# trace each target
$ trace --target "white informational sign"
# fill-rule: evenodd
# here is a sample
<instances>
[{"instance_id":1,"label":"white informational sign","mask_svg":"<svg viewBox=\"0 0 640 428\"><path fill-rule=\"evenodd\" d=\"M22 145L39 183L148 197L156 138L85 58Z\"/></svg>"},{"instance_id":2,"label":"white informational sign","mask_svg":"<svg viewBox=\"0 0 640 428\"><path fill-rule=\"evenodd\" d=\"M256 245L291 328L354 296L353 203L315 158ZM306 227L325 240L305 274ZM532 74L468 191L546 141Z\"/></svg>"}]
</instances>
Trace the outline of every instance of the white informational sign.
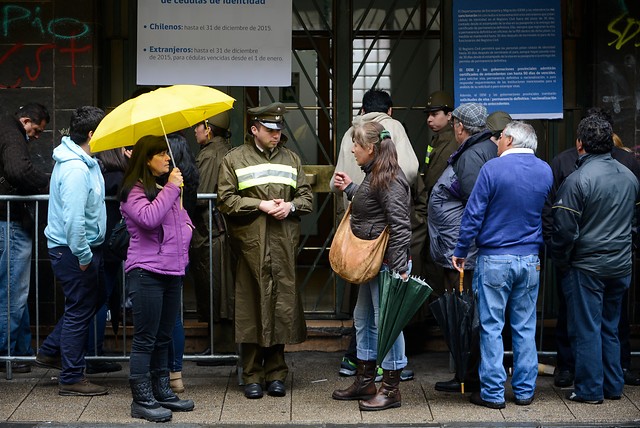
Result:
<instances>
[{"instance_id":1,"label":"white informational sign","mask_svg":"<svg viewBox=\"0 0 640 428\"><path fill-rule=\"evenodd\" d=\"M290 86L291 82L292 0L138 0L137 47L137 85L197 84L211 86Z\"/></svg>"}]
</instances>

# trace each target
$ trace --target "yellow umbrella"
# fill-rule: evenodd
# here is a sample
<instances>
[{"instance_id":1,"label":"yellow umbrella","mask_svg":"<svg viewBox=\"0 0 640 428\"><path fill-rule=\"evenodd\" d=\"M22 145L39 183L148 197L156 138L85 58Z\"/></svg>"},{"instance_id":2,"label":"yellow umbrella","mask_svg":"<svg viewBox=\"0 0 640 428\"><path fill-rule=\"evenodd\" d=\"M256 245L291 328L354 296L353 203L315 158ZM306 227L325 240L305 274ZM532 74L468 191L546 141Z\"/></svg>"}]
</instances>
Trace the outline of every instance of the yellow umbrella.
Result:
<instances>
[{"instance_id":1,"label":"yellow umbrella","mask_svg":"<svg viewBox=\"0 0 640 428\"><path fill-rule=\"evenodd\" d=\"M192 85L176 85L168 87L160 88L131 99L125 102L106 115L97 128L89 142L92 153L135 144L142 137L146 135L162 136L189 127L210 117L232 108L235 99L218 90L204 86Z\"/></svg>"}]
</instances>

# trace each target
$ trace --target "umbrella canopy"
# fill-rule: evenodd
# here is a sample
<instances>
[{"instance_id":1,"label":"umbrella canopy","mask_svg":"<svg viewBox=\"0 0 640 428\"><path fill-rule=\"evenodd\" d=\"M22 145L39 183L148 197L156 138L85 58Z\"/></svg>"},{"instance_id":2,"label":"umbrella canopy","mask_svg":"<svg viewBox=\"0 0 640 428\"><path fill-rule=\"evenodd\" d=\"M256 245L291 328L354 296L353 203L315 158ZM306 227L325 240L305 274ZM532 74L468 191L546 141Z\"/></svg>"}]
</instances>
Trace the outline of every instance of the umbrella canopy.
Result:
<instances>
[{"instance_id":1,"label":"umbrella canopy","mask_svg":"<svg viewBox=\"0 0 640 428\"><path fill-rule=\"evenodd\" d=\"M429 305L432 312L441 329L456 366L456 377L461 383L461 392L464 393L464 380L466 376L471 350L478 344L479 336L479 322L474 293L468 290L463 291L464 272L461 272L459 290L445 293Z\"/></svg>"},{"instance_id":2,"label":"umbrella canopy","mask_svg":"<svg viewBox=\"0 0 640 428\"><path fill-rule=\"evenodd\" d=\"M378 330L377 361L379 365L387 354L403 329L432 292L431 288L426 282L419 278L412 276L405 282L398 274L386 270L379 273L379 307Z\"/></svg>"},{"instance_id":3,"label":"umbrella canopy","mask_svg":"<svg viewBox=\"0 0 640 428\"><path fill-rule=\"evenodd\" d=\"M148 135L160 136L186 128L190 127L199 122L232 108L235 99L220 91L212 88L196 85L175 85L168 87L160 88L131 99L123 103L106 115L97 128L90 142L90 148L93 153L134 144L142 137Z\"/></svg>"}]
</instances>

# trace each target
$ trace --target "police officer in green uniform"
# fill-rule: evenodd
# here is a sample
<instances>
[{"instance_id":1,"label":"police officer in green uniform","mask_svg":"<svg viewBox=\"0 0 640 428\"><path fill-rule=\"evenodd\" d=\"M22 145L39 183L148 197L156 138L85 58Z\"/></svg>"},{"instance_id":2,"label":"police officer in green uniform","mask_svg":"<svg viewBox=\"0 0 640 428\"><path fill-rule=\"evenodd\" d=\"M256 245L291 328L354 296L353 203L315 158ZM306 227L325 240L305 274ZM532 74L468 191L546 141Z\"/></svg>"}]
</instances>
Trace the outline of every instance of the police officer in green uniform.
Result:
<instances>
[{"instance_id":1,"label":"police officer in green uniform","mask_svg":"<svg viewBox=\"0 0 640 428\"><path fill-rule=\"evenodd\" d=\"M301 298L296 283L295 269L300 230L300 215L308 213L312 210L312 193L310 185L306 181L299 156L283 146L287 137L283 135L285 106L279 103L249 109L248 135L243 145L226 153L221 166L218 185L218 208L226 215L233 248L238 258L236 269L235 318L236 342L240 344L245 397L252 399L262 398L265 386L269 395L280 397L286 395L285 382L289 370L284 357L284 345L299 343L306 339L306 327Z\"/></svg>"},{"instance_id":2,"label":"police officer in green uniform","mask_svg":"<svg viewBox=\"0 0 640 428\"><path fill-rule=\"evenodd\" d=\"M451 155L458 147L453 131L452 122L453 100L450 95L442 91L436 91L430 95L427 101L427 105L424 111L427 115L427 124L434 133L426 152L424 180L428 199L435 184L447 166L447 161ZM427 235L424 251L425 276L436 292L432 299L444 292L444 272L441 266L434 263L430 255L429 240Z\"/></svg>"},{"instance_id":3,"label":"police officer in green uniform","mask_svg":"<svg viewBox=\"0 0 640 428\"><path fill-rule=\"evenodd\" d=\"M425 173L425 184L427 188L427 193L430 194L431 190L446 167L448 159L451 155L458 147L453 131L452 124L452 112L454 108L453 100L451 96L445 92L441 91L437 91L431 94L427 102L427 106L424 111L427 113L427 124L434 134L430 143L427 147L427 151L425 161L426 166Z\"/></svg>"}]
</instances>

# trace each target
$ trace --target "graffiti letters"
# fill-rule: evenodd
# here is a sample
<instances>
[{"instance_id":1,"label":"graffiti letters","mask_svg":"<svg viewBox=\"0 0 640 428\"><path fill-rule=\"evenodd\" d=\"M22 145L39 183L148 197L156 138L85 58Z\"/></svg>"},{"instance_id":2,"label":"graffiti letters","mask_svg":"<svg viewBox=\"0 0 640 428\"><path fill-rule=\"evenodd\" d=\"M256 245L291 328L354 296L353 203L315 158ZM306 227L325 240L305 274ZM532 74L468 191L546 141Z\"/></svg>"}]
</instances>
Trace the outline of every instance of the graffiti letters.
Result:
<instances>
[{"instance_id":1,"label":"graffiti letters","mask_svg":"<svg viewBox=\"0 0 640 428\"><path fill-rule=\"evenodd\" d=\"M609 23L607 27L608 31L616 36L616 38L607 44L610 46L615 45L615 49L618 50L627 43L636 39L636 37L640 32L640 21L631 17L626 13L623 13ZM640 41L634 41L634 47L640 47Z\"/></svg>"},{"instance_id":2,"label":"graffiti letters","mask_svg":"<svg viewBox=\"0 0 640 428\"><path fill-rule=\"evenodd\" d=\"M2 79L6 79L10 81L0 81L0 88L14 88L22 86L25 79L32 82L36 81L41 77L43 69L43 62L48 55L53 62L53 53L64 56L69 56L70 62L71 83L76 86L76 60L78 55L88 53L92 48L91 44L79 45L80 40L90 35L90 25L71 17L52 18L49 22L44 22L41 16L41 7L36 7L32 10L16 5L7 5L2 7L1 18L1 30L3 38L15 41L17 37L11 34L24 30L25 26L38 33L44 38L53 39L53 43L47 43L35 45L17 41L4 52L0 52L0 75ZM3 65L17 58L16 53L23 53L19 58L24 58L25 51L28 59L31 51L33 51L33 61L24 60L24 76L8 76L2 72ZM16 70L15 66L11 68L3 67L7 69Z\"/></svg>"},{"instance_id":3,"label":"graffiti letters","mask_svg":"<svg viewBox=\"0 0 640 428\"><path fill-rule=\"evenodd\" d=\"M47 25L44 25L40 16L40 7L36 7L33 12L23 7L14 5L8 5L3 7L2 12L2 32L4 37L9 37L12 27L21 25L26 23L37 30L44 36L48 34L57 39L66 39L81 38L89 34L90 30L88 25L74 18L69 17L55 18L50 21Z\"/></svg>"}]
</instances>

